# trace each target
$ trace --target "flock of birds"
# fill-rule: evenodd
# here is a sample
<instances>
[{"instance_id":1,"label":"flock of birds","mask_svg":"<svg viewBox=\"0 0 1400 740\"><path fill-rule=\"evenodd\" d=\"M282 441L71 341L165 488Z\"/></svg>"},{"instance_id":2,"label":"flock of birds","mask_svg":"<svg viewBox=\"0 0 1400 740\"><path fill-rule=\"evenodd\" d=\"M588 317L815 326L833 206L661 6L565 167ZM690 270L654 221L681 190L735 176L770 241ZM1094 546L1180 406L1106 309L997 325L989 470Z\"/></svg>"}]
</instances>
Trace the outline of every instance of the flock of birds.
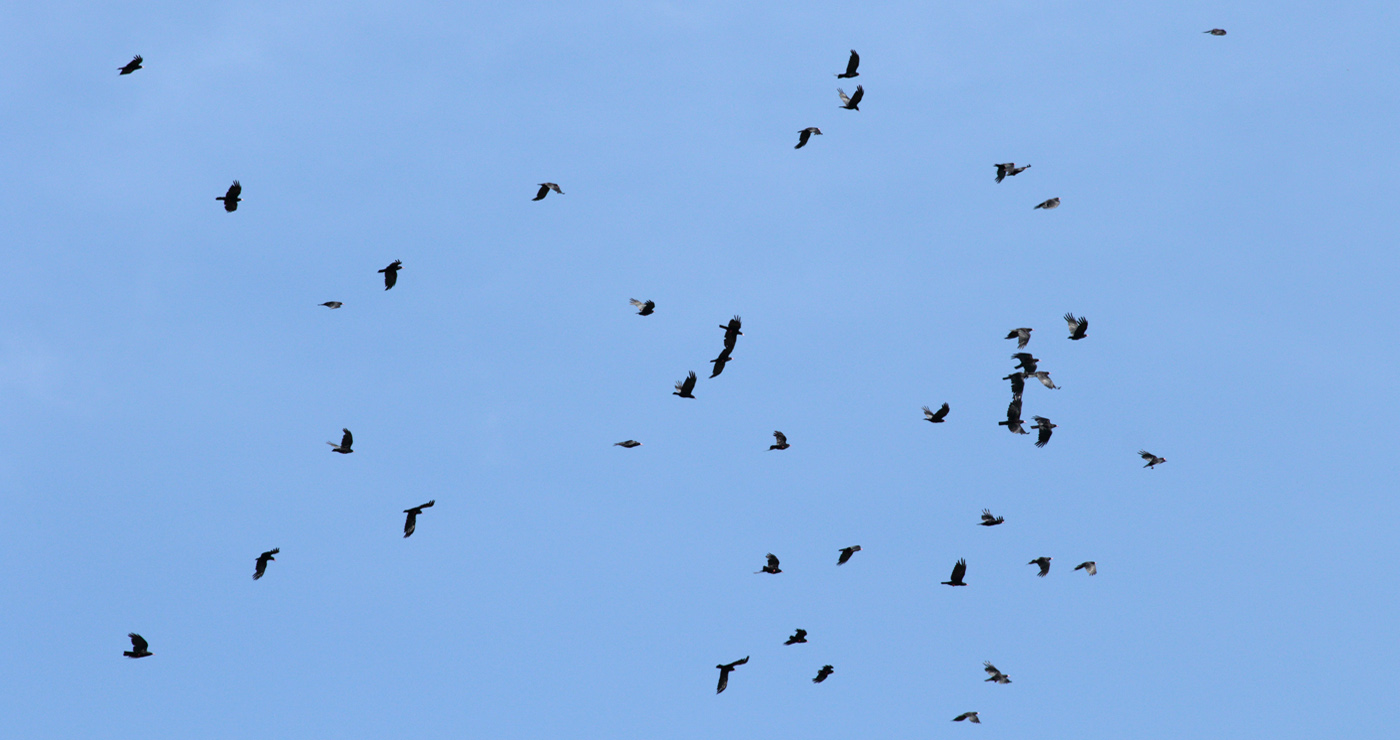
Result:
<instances>
[{"instance_id":1,"label":"flock of birds","mask_svg":"<svg viewBox=\"0 0 1400 740\"><path fill-rule=\"evenodd\" d=\"M996 422L1014 434L1029 435L1022 417L1023 394L1027 380L1034 379L1050 390L1058 389L1047 371L1039 370L1040 359L1025 351L1031 339L1032 327L1013 328L1004 338L1017 340L1016 364L1012 373L1002 379L1010 381L1012 393L1005 420ZM712 363L711 379L718 377L730 361L739 336L743 336L741 316L736 315L718 327L724 331L722 349ZM1047 417L1035 415L1030 429L1038 430L1035 447L1045 448L1057 426ZM1071 313L1065 313L1069 340L1078 341L1087 338L1088 319ZM719 675L716 693L725 692L732 672L749 661L750 655L741 659L716 665ZM224 195L216 197L227 212L235 212L241 200L242 184L235 179ZM122 652L128 658L151 657L148 640L134 632L128 634L133 649ZM837 87L842 109L858 111L864 96L864 85L858 85L852 95ZM402 511L406 515L403 538L414 534L418 516L436 503L431 501ZM698 374L693 371L675 384L673 395L693 400ZM263 579L269 562L275 561L280 548L273 548L258 555L252 579ZM940 585L966 586L967 560L959 559L954 565L949 579ZM1032 165L996 164L995 183L1019 175ZM933 424L945 423L951 408L946 401L936 410L923 406L924 419ZM403 263L399 259L382 269L385 291L395 287ZM1010 685L1012 679L988 661L984 662L985 682ZM860 55L852 49L844 72L836 75L839 80L859 77ZM352 454L353 433L346 427L340 442L327 442L337 454ZM756 574L782 574L779 557L768 552L765 565ZM656 301L629 299L641 317L655 314ZM979 525L989 527L1004 524L1005 518L983 508ZM783 431L774 431L770 451L782 451L792 447ZM551 192L564 195L558 183L541 183L533 201L541 201ZM1040 556L1026 563L1038 566L1038 577L1049 575L1052 557ZM862 546L840 547L836 566L846 565ZM119 75L128 75L143 68L143 56L137 55L119 70ZM813 135L823 135L819 127L801 129L796 149L805 147ZM1145 468L1153 468L1168 461L1142 449L1137 454L1146 462ZM798 628L782 645L807 644L807 630ZM978 711L968 711L955 716L951 721L981 724ZM811 682L822 683L835 672L833 665L823 664ZM1098 574L1095 560L1081 562L1074 570L1084 570L1090 577ZM1060 197L1052 197L1033 207L1049 211L1060 206ZM631 449L644 444L631 438L613 445ZM344 306L339 300L318 304L333 310ZM1217 28L1203 32L1215 36L1226 36L1226 30Z\"/></svg>"}]
</instances>

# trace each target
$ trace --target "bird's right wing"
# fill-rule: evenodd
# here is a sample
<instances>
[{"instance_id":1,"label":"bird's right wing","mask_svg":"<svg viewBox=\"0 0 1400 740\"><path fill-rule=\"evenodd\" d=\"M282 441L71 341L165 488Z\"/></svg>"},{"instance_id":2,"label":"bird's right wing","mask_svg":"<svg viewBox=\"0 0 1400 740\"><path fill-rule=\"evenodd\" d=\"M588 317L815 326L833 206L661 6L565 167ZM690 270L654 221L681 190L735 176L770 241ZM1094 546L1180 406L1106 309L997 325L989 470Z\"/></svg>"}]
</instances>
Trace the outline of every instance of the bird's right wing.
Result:
<instances>
[{"instance_id":1,"label":"bird's right wing","mask_svg":"<svg viewBox=\"0 0 1400 740\"><path fill-rule=\"evenodd\" d=\"M343 436L341 446L345 448L350 448L353 443L353 435L348 428L343 428Z\"/></svg>"},{"instance_id":2,"label":"bird's right wing","mask_svg":"<svg viewBox=\"0 0 1400 740\"><path fill-rule=\"evenodd\" d=\"M148 642L140 635L136 633L128 633L132 643L134 652L141 653L147 652L148 646Z\"/></svg>"},{"instance_id":3,"label":"bird's right wing","mask_svg":"<svg viewBox=\"0 0 1400 740\"><path fill-rule=\"evenodd\" d=\"M856 72L859 65L860 59L858 54L855 50L851 50L846 71L846 76L851 76Z\"/></svg>"}]
</instances>

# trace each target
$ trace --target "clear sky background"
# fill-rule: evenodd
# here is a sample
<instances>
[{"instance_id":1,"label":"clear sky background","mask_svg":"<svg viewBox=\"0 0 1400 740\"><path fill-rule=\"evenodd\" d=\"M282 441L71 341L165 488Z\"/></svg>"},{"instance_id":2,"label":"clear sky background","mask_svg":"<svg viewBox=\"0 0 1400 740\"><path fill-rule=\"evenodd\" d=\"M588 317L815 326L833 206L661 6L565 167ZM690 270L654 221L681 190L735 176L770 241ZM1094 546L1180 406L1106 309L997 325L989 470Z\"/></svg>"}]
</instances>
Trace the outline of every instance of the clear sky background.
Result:
<instances>
[{"instance_id":1,"label":"clear sky background","mask_svg":"<svg viewBox=\"0 0 1400 740\"><path fill-rule=\"evenodd\" d=\"M1400 10L1393 4L939 2L764 2L457 5L347 2L9 3L0 8L0 219L10 280L0 299L0 554L4 558L0 710L8 738L984 738L1383 737L1400 727L1395 419L1396 187ZM1027 387L1024 409L1061 425L1044 450L1002 428L1015 343L1001 338L1019 325L1062 390ZM852 47L862 54L862 110L839 111L835 79ZM731 314L746 330L723 376L706 379ZM432 499L413 538L402 539L403 509ZM718 697L714 665L752 655ZM129 630L148 637L154 657L124 660ZM958 557L968 559L968 589L939 586ZM214 200L237 177L245 202L231 215ZM1088 316L1089 339L1068 342L1064 312ZM693 401L670 395L688 370L702 375ZM250 580L257 553L281 547L264 580ZM386 293L376 269L403 259L399 285ZM947 402L947 424L925 424L919 406ZM984 659L1012 675L1013 685L984 684ZM343 426L356 433L353 456L330 452ZM754 575L768 551L782 557L782 575ZM1034 165L996 185L993 163ZM984 506L1007 518L1001 527L975 526ZM146 69L118 78L116 68L140 52ZM635 316L630 297L657 301L655 316ZM769 452L774 428L788 434L792 449ZM1140 447L1171 461L1144 471ZM566 192L530 201L543 180ZM798 130L826 132L795 152ZM838 570L838 547L865 548ZM1046 579L1026 561L1053 556ZM980 728L948 721L980 710ZM800 626L810 644L781 645ZM1096 559L1096 578L1069 569Z\"/></svg>"}]
</instances>

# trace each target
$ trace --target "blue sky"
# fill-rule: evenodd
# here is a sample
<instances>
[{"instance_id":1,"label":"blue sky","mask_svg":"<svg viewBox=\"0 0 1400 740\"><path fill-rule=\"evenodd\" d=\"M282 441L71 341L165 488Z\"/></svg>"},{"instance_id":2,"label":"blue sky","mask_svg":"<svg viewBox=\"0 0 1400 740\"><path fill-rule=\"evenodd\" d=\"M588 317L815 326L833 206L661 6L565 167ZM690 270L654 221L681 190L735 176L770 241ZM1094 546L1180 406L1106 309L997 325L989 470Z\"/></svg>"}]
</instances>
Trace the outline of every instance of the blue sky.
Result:
<instances>
[{"instance_id":1,"label":"blue sky","mask_svg":"<svg viewBox=\"0 0 1400 740\"><path fill-rule=\"evenodd\" d=\"M1399 727L1395 465L1387 403L1400 265L1394 257L1398 10L1382 2L1333 7L1252 3L976 3L610 3L491 7L353 3L44 3L1 7L0 217L12 273L0 300L0 534L7 634L0 707L15 738L735 737L1381 737ZM1043 450L1002 427L1017 326L1062 389L1026 388L1025 410L1061 425ZM835 79L852 47L861 52L862 110L838 111ZM746 328L723 376L706 379L731 314ZM401 538L402 509L432 500L412 539ZM123 660L127 631L145 634L154 657ZM752 656L716 697L714 664ZM1089 339L1067 341L1063 312L1089 317ZM939 587L957 558L968 559L968 589ZM214 200L236 177L245 201L230 215ZM670 394L688 370L702 375L692 402ZM329 452L342 426L356 432L355 455ZM253 559L271 546L283 551L256 584ZM1013 676L1008 687L983 683L984 659ZM947 402L947 424L924 424L919 407ZM405 266L392 292L375 272L397 258ZM781 556L784 574L753 576L768 551ZM1034 165L998 186L993 163ZM1008 519L1000 528L975 526L984 506ZM630 297L657 301L655 316L635 316ZM146 68L124 78L115 69L139 52ZM768 452L774 428L787 432L792 449ZM1143 471L1140 447L1171 461ZM543 180L566 192L530 201ZM1025 562L1054 556L1047 579ZM794 152L799 129L825 131ZM980 728L947 721L977 709ZM838 570L838 548L865 548ZM781 645L800 626L810 644ZM1069 570L1095 559L1099 576Z\"/></svg>"}]
</instances>

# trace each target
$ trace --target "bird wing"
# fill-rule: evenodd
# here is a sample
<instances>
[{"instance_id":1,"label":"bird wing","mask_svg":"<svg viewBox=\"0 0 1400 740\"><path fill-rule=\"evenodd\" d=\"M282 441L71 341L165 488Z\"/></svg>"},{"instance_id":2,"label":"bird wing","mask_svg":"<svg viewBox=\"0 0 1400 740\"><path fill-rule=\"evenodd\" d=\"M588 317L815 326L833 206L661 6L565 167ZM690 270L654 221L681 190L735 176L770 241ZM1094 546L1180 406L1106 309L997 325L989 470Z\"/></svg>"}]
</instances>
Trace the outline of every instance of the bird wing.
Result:
<instances>
[{"instance_id":1,"label":"bird wing","mask_svg":"<svg viewBox=\"0 0 1400 740\"><path fill-rule=\"evenodd\" d=\"M783 445L787 444L787 439L785 435L780 431L774 431L773 434L778 445Z\"/></svg>"},{"instance_id":2,"label":"bird wing","mask_svg":"<svg viewBox=\"0 0 1400 740\"><path fill-rule=\"evenodd\" d=\"M849 107L851 104L851 100L844 91L840 88L838 88L838 94L844 106Z\"/></svg>"},{"instance_id":3,"label":"bird wing","mask_svg":"<svg viewBox=\"0 0 1400 740\"><path fill-rule=\"evenodd\" d=\"M1138 453L1142 459L1146 460L1150 460L1155 459L1156 456L1151 453L1141 449Z\"/></svg>"},{"instance_id":4,"label":"bird wing","mask_svg":"<svg viewBox=\"0 0 1400 740\"><path fill-rule=\"evenodd\" d=\"M796 630L795 638L800 639L805 638L807 631L800 628Z\"/></svg>"},{"instance_id":5,"label":"bird wing","mask_svg":"<svg viewBox=\"0 0 1400 740\"><path fill-rule=\"evenodd\" d=\"M848 562L853 555L853 549L849 548L842 548L840 551L840 555L838 561L838 566Z\"/></svg>"},{"instance_id":6,"label":"bird wing","mask_svg":"<svg viewBox=\"0 0 1400 740\"><path fill-rule=\"evenodd\" d=\"M353 443L353 436L351 432L348 428L343 428L343 437L340 445L344 448L350 448Z\"/></svg>"},{"instance_id":7,"label":"bird wing","mask_svg":"<svg viewBox=\"0 0 1400 740\"><path fill-rule=\"evenodd\" d=\"M811 132L808 130L804 130L800 132L800 138L798 143L795 148L801 148L807 143L811 136Z\"/></svg>"},{"instance_id":8,"label":"bird wing","mask_svg":"<svg viewBox=\"0 0 1400 740\"><path fill-rule=\"evenodd\" d=\"M950 410L949 403L943 403L938 411L932 415L930 420L936 422L942 421L948 414Z\"/></svg>"},{"instance_id":9,"label":"bird wing","mask_svg":"<svg viewBox=\"0 0 1400 740\"><path fill-rule=\"evenodd\" d=\"M950 580L956 583L962 581L966 571L966 564L965 559L960 559L953 568Z\"/></svg>"},{"instance_id":10,"label":"bird wing","mask_svg":"<svg viewBox=\"0 0 1400 740\"><path fill-rule=\"evenodd\" d=\"M851 96L850 103L852 107L857 106L863 97L863 86L858 85L855 93Z\"/></svg>"},{"instance_id":11,"label":"bird wing","mask_svg":"<svg viewBox=\"0 0 1400 740\"><path fill-rule=\"evenodd\" d=\"M413 534L416 528L416 516L419 511L415 509L405 510L406 515L406 519L404 527L404 538L408 537Z\"/></svg>"},{"instance_id":12,"label":"bird wing","mask_svg":"<svg viewBox=\"0 0 1400 740\"><path fill-rule=\"evenodd\" d=\"M1052 428L1048 426L1041 426L1039 429L1038 438L1034 445L1038 447L1044 447L1050 439L1052 434Z\"/></svg>"},{"instance_id":13,"label":"bird wing","mask_svg":"<svg viewBox=\"0 0 1400 740\"><path fill-rule=\"evenodd\" d=\"M147 652L148 644L146 640L140 635L134 632L128 634L132 644L134 652L141 653Z\"/></svg>"},{"instance_id":14,"label":"bird wing","mask_svg":"<svg viewBox=\"0 0 1400 740\"><path fill-rule=\"evenodd\" d=\"M548 193L550 189L547 184L541 184L538 191L536 196L532 200L538 201L544 198Z\"/></svg>"},{"instance_id":15,"label":"bird wing","mask_svg":"<svg viewBox=\"0 0 1400 740\"><path fill-rule=\"evenodd\" d=\"M629 302L632 306L640 308L644 306L643 302L636 299L629 299Z\"/></svg>"},{"instance_id":16,"label":"bird wing","mask_svg":"<svg viewBox=\"0 0 1400 740\"><path fill-rule=\"evenodd\" d=\"M1043 577L1049 573L1051 562L1047 559L1040 559L1042 560L1035 561L1038 565L1040 569L1038 576Z\"/></svg>"},{"instance_id":17,"label":"bird wing","mask_svg":"<svg viewBox=\"0 0 1400 740\"><path fill-rule=\"evenodd\" d=\"M237 200L241 194L241 183L236 179L227 190L225 198L230 200L237 201Z\"/></svg>"},{"instance_id":18,"label":"bird wing","mask_svg":"<svg viewBox=\"0 0 1400 740\"><path fill-rule=\"evenodd\" d=\"M733 670L732 667L726 666L719 666L720 674L717 687L717 693L722 693L727 686L729 673Z\"/></svg>"},{"instance_id":19,"label":"bird wing","mask_svg":"<svg viewBox=\"0 0 1400 740\"><path fill-rule=\"evenodd\" d=\"M857 70L860 60L858 53L855 50L851 50L845 74L849 76L853 75Z\"/></svg>"},{"instance_id":20,"label":"bird wing","mask_svg":"<svg viewBox=\"0 0 1400 740\"><path fill-rule=\"evenodd\" d=\"M732 667L745 664L749 661L749 656L746 656L745 658L734 662L729 665Z\"/></svg>"},{"instance_id":21,"label":"bird wing","mask_svg":"<svg viewBox=\"0 0 1400 740\"><path fill-rule=\"evenodd\" d=\"M1067 323L1069 332L1073 334L1077 331L1079 324L1072 312L1065 314L1064 318Z\"/></svg>"},{"instance_id":22,"label":"bird wing","mask_svg":"<svg viewBox=\"0 0 1400 740\"><path fill-rule=\"evenodd\" d=\"M563 193L561 188L558 184L554 183L547 183L546 185L552 190L557 193L562 195Z\"/></svg>"},{"instance_id":23,"label":"bird wing","mask_svg":"<svg viewBox=\"0 0 1400 740\"><path fill-rule=\"evenodd\" d=\"M1088 574L1092 576L1097 574L1096 562L1091 561L1086 562Z\"/></svg>"},{"instance_id":24,"label":"bird wing","mask_svg":"<svg viewBox=\"0 0 1400 740\"><path fill-rule=\"evenodd\" d=\"M683 384L682 392L686 394L690 394L695 386L697 378L696 373L691 370Z\"/></svg>"},{"instance_id":25,"label":"bird wing","mask_svg":"<svg viewBox=\"0 0 1400 740\"><path fill-rule=\"evenodd\" d=\"M774 554L770 553L766 555L768 567L773 568L778 568L780 563L778 558Z\"/></svg>"},{"instance_id":26,"label":"bird wing","mask_svg":"<svg viewBox=\"0 0 1400 740\"><path fill-rule=\"evenodd\" d=\"M1020 399L1014 399L1008 404L1007 417L1008 422L1019 423L1021 416L1022 403Z\"/></svg>"},{"instance_id":27,"label":"bird wing","mask_svg":"<svg viewBox=\"0 0 1400 740\"><path fill-rule=\"evenodd\" d=\"M1011 381L1011 385L1014 396L1020 396L1024 391L1024 377L1023 373L1017 372L1003 378Z\"/></svg>"},{"instance_id":28,"label":"bird wing","mask_svg":"<svg viewBox=\"0 0 1400 740\"><path fill-rule=\"evenodd\" d=\"M432 507L435 505L435 500L430 500L430 501L417 507L419 510Z\"/></svg>"},{"instance_id":29,"label":"bird wing","mask_svg":"<svg viewBox=\"0 0 1400 740\"><path fill-rule=\"evenodd\" d=\"M1001 675L1001 672L992 664L988 661L984 661L984 671L989 674L995 676Z\"/></svg>"},{"instance_id":30,"label":"bird wing","mask_svg":"<svg viewBox=\"0 0 1400 740\"><path fill-rule=\"evenodd\" d=\"M1086 336L1088 323L1086 317L1079 317L1078 322L1078 328L1074 333L1074 339L1082 338Z\"/></svg>"}]
</instances>

